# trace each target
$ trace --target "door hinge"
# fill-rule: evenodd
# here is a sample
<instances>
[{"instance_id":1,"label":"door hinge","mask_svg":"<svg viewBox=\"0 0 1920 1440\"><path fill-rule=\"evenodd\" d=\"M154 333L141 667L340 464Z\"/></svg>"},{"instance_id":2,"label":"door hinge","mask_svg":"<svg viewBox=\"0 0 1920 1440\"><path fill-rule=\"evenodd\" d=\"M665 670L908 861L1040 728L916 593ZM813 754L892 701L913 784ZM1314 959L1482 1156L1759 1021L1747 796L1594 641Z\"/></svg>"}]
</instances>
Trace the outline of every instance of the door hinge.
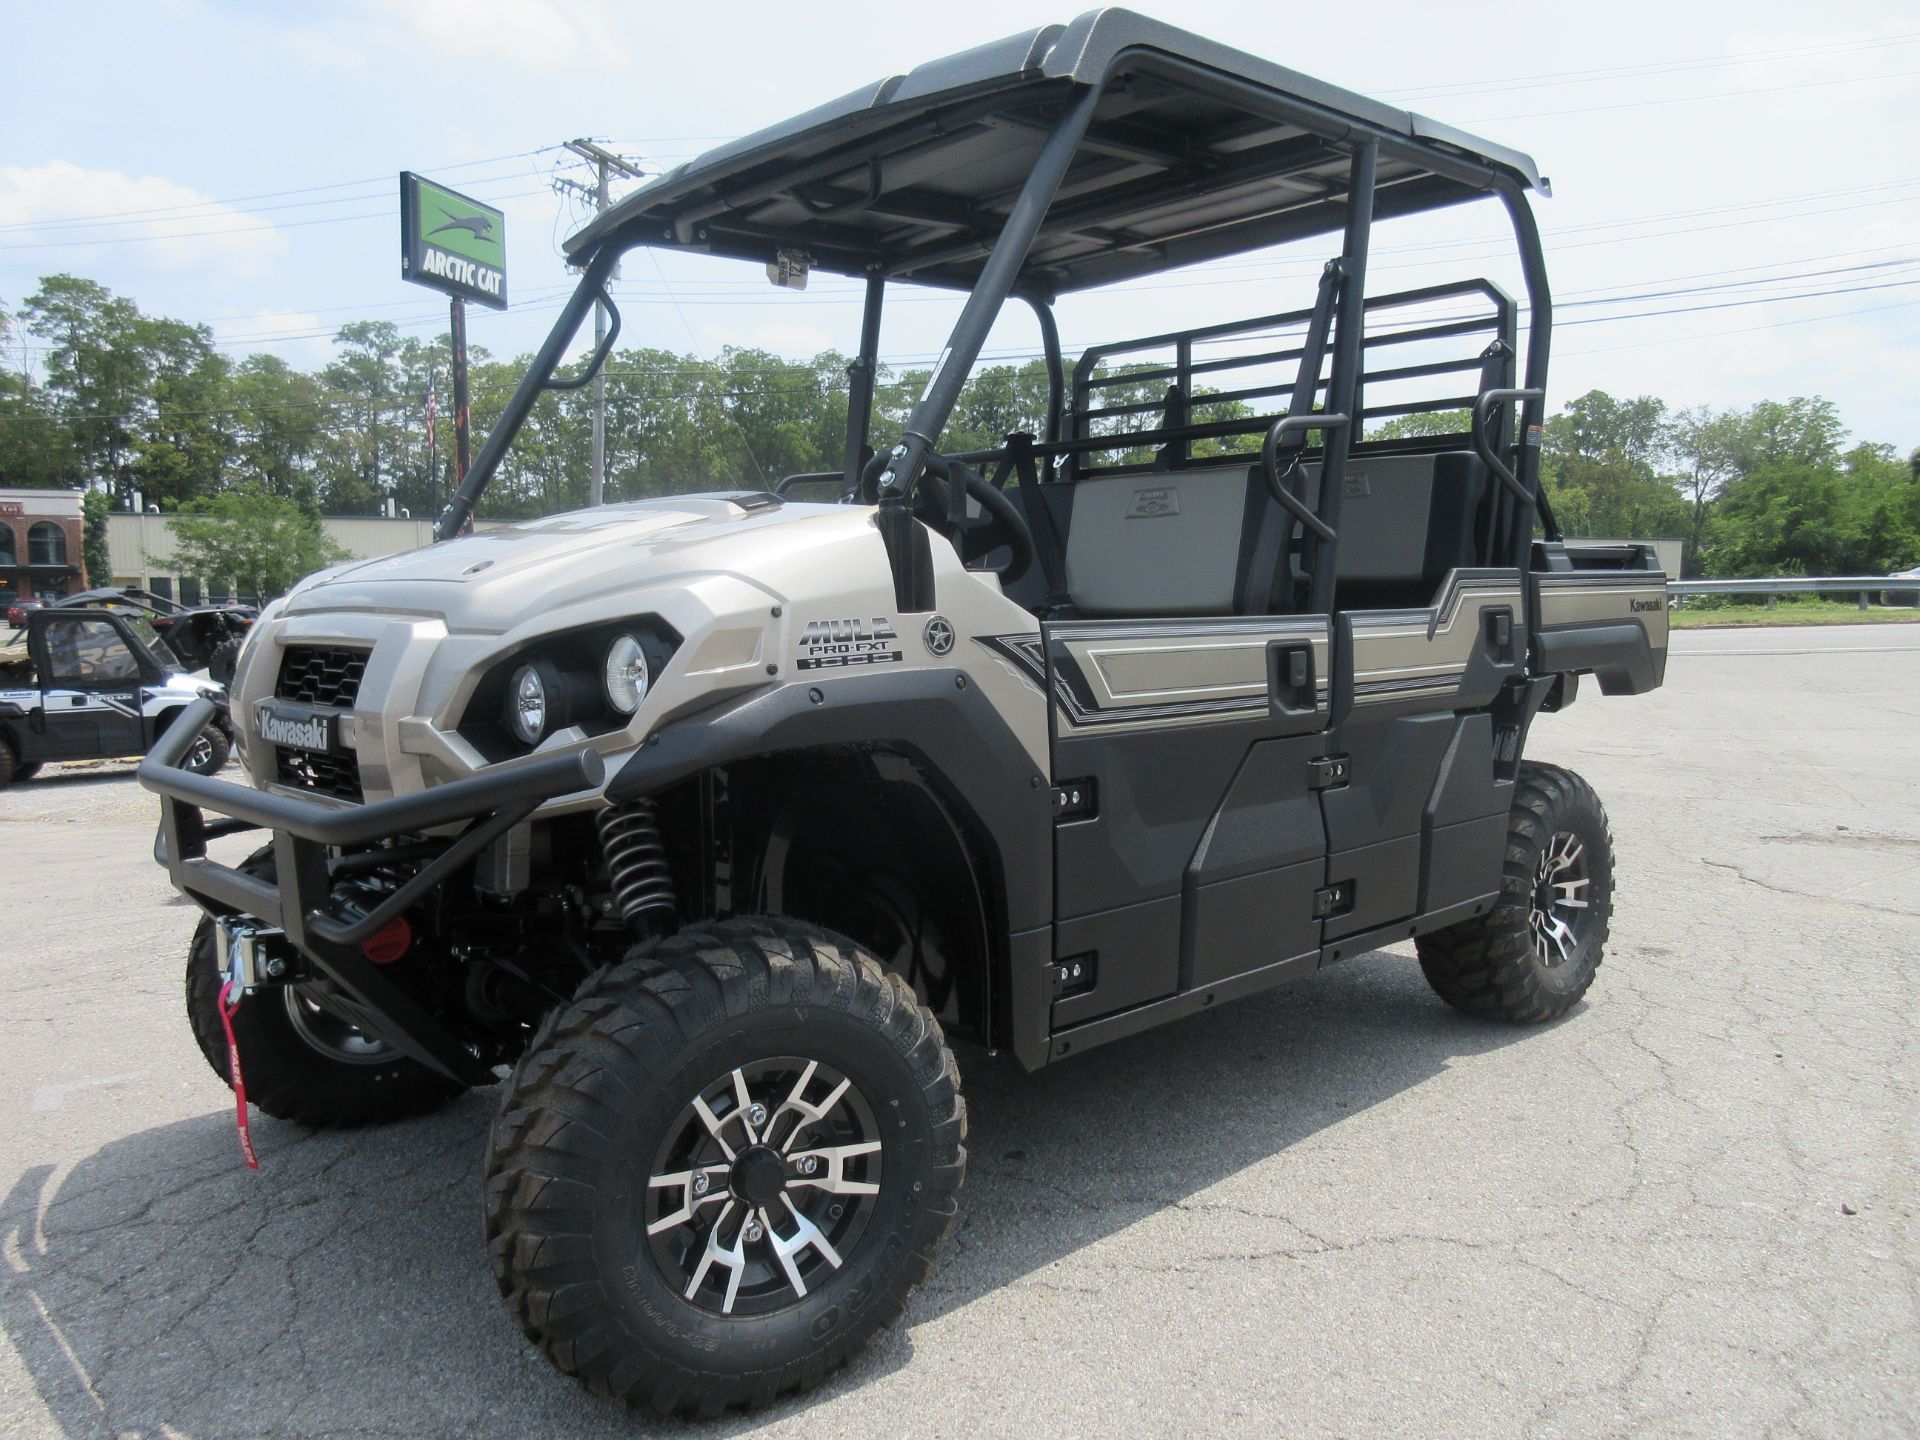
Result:
<instances>
[{"instance_id":1,"label":"door hinge","mask_svg":"<svg viewBox=\"0 0 1920 1440\"><path fill-rule=\"evenodd\" d=\"M1312 909L1312 918L1323 919L1350 913L1353 903L1353 882L1337 882L1315 891Z\"/></svg>"},{"instance_id":2,"label":"door hinge","mask_svg":"<svg viewBox=\"0 0 1920 1440\"><path fill-rule=\"evenodd\" d=\"M1347 785L1350 777L1350 757L1344 754L1319 757L1310 760L1310 789L1321 790Z\"/></svg>"},{"instance_id":3,"label":"door hinge","mask_svg":"<svg viewBox=\"0 0 1920 1440\"><path fill-rule=\"evenodd\" d=\"M1082 993L1094 987L1096 972L1096 955L1091 952L1054 961L1047 969L1048 996L1050 1000Z\"/></svg>"},{"instance_id":4,"label":"door hinge","mask_svg":"<svg viewBox=\"0 0 1920 1440\"><path fill-rule=\"evenodd\" d=\"M1055 785L1051 792L1053 813L1056 821L1091 818L1096 812L1097 791L1094 779L1089 778Z\"/></svg>"}]
</instances>

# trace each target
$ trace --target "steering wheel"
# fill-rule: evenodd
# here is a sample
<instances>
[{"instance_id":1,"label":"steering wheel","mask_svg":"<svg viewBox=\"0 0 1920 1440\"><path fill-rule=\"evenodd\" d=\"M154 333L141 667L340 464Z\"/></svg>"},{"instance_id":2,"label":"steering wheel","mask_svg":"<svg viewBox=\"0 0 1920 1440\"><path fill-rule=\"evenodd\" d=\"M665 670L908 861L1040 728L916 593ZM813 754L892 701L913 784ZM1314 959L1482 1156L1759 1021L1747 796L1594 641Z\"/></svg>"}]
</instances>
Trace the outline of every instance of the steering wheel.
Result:
<instances>
[{"instance_id":1,"label":"steering wheel","mask_svg":"<svg viewBox=\"0 0 1920 1440\"><path fill-rule=\"evenodd\" d=\"M924 464L924 472L912 503L915 516L952 542L963 564L970 569L984 569L998 577L1004 586L1024 577L1035 559L1035 546L1029 525L1012 499L963 462L930 453ZM875 453L862 472L860 498L868 504L877 499L877 482L890 457ZM983 513L953 521L949 486L958 483ZM983 567L973 563L1003 545L1011 552L1003 567Z\"/></svg>"}]
</instances>

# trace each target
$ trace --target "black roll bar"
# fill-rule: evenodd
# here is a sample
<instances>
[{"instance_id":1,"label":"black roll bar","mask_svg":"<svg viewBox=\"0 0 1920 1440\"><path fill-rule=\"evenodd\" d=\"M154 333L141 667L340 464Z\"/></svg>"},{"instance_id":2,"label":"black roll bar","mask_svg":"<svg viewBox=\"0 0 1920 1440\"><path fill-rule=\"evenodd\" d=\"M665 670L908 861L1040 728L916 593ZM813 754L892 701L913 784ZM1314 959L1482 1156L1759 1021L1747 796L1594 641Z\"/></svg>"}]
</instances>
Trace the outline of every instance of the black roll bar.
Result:
<instances>
[{"instance_id":1,"label":"black roll bar","mask_svg":"<svg viewBox=\"0 0 1920 1440\"><path fill-rule=\"evenodd\" d=\"M1535 496L1499 455L1490 440L1490 425L1495 407L1516 402L1532 402L1544 399L1544 391L1532 388L1497 388L1481 392L1472 407L1471 432L1473 446L1480 459L1513 495L1522 507L1532 508Z\"/></svg>"},{"instance_id":2,"label":"black roll bar","mask_svg":"<svg viewBox=\"0 0 1920 1440\"><path fill-rule=\"evenodd\" d=\"M1067 174L1105 89L1092 85L1079 95L1045 141L965 304L928 385L912 413L905 432L878 481L882 500L902 501L908 496L952 409L1006 297L1010 293L1053 200Z\"/></svg>"},{"instance_id":3,"label":"black roll bar","mask_svg":"<svg viewBox=\"0 0 1920 1440\"><path fill-rule=\"evenodd\" d=\"M1338 539L1335 530L1293 493L1287 481L1300 470L1300 455L1297 451L1285 476L1281 474L1278 464L1278 450L1281 439L1290 434L1317 430L1328 431L1348 426L1351 418L1344 414L1282 415L1268 428L1262 444L1261 462L1268 487L1275 500L1285 508L1313 535L1324 544L1331 545Z\"/></svg>"},{"instance_id":4,"label":"black roll bar","mask_svg":"<svg viewBox=\"0 0 1920 1440\"><path fill-rule=\"evenodd\" d=\"M843 497L857 493L869 438L872 404L877 380L878 350L886 281L884 273L875 271L866 278L858 355L850 366L847 431L842 470Z\"/></svg>"},{"instance_id":5,"label":"black roll bar","mask_svg":"<svg viewBox=\"0 0 1920 1440\"><path fill-rule=\"evenodd\" d=\"M434 540L446 540L460 533L509 446L517 436L541 391L552 387L549 380L590 308L607 299L607 287L620 253L610 245L596 252L542 345L522 377L462 481L435 523ZM584 375L557 388L571 388L588 380L604 359L607 347L603 345ZM607 302L614 315L608 341L618 334L618 311Z\"/></svg>"}]
</instances>

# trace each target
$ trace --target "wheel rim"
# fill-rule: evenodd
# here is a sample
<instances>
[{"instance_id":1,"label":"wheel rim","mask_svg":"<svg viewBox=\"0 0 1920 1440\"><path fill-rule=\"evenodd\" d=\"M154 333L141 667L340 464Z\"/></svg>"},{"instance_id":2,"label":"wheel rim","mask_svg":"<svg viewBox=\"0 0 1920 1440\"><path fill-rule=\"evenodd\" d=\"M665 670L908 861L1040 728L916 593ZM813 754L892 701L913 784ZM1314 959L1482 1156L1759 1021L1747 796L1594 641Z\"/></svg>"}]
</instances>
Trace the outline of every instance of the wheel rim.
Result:
<instances>
[{"instance_id":1,"label":"wheel rim","mask_svg":"<svg viewBox=\"0 0 1920 1440\"><path fill-rule=\"evenodd\" d=\"M1557 831L1543 849L1537 864L1530 918L1534 955L1550 969L1572 962L1579 949L1591 913L1589 872L1584 842L1571 831Z\"/></svg>"},{"instance_id":2,"label":"wheel rim","mask_svg":"<svg viewBox=\"0 0 1920 1440\"><path fill-rule=\"evenodd\" d=\"M710 1082L676 1117L654 1159L642 1207L649 1250L666 1283L695 1307L727 1317L760 1314L798 1303L850 1260L869 1224L880 1190L883 1146L872 1107L849 1079L817 1060L783 1056L736 1068Z\"/></svg>"},{"instance_id":3,"label":"wheel rim","mask_svg":"<svg viewBox=\"0 0 1920 1440\"><path fill-rule=\"evenodd\" d=\"M203 733L197 736L186 757L187 768L194 771L201 771L207 769L213 757L213 744L208 736Z\"/></svg>"},{"instance_id":4,"label":"wheel rim","mask_svg":"<svg viewBox=\"0 0 1920 1440\"><path fill-rule=\"evenodd\" d=\"M310 1048L334 1060L354 1065L377 1065L389 1063L397 1056L393 1048L325 1010L301 994L297 985L282 986L286 1010L293 1029Z\"/></svg>"}]
</instances>

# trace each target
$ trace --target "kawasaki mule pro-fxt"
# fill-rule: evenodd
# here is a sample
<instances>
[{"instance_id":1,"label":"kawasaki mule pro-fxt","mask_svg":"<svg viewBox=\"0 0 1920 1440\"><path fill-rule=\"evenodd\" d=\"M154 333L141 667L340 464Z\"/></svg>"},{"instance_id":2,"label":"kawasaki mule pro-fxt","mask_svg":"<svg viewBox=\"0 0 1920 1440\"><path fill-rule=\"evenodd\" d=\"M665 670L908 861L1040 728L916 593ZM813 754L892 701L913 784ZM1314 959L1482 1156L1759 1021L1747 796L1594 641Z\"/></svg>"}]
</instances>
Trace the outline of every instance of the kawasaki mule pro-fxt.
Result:
<instances>
[{"instance_id":1,"label":"kawasaki mule pro-fxt","mask_svg":"<svg viewBox=\"0 0 1920 1440\"><path fill-rule=\"evenodd\" d=\"M958 1029L1034 1068L1411 936L1439 994L1469 1012L1531 1023L1562 1015L1590 986L1608 930L1612 870L1605 813L1581 779L1521 759L1532 717L1570 702L1583 673L1609 694L1649 690L1665 670L1666 584L1645 548L1567 549L1538 484L1551 306L1522 155L1129 13L1109 9L934 62L717 149L636 191L569 241L584 277L439 523L440 545L315 577L261 616L240 659L232 700L254 789L182 773L178 744L142 767L164 804L162 850L175 884L208 911L189 956L188 1001L201 1046L225 1076L219 993L246 994L233 1025L250 1095L267 1114L324 1125L419 1112L511 1065L486 1162L485 1233L508 1306L555 1363L597 1389L661 1411L711 1412L812 1385L898 1315L955 1220L967 1118L944 1033ZM751 492L646 500L455 538L532 406L563 354L623 252L643 244L862 277L867 295L841 471ZM1062 356L1053 297L1320 235L1332 251L1310 308ZM1523 372L1515 302L1479 278L1398 295L1367 287L1372 222L1485 198L1506 211L1529 293ZM1037 314L1053 383L1044 427L976 454L941 453L942 429L1002 304L1016 296ZM905 429L868 448L881 304L896 283L964 290L965 308ZM271 831L271 844L237 869L208 858L208 840L244 828ZM1460 434L1378 436L1384 416L1468 412Z\"/></svg>"}]
</instances>

